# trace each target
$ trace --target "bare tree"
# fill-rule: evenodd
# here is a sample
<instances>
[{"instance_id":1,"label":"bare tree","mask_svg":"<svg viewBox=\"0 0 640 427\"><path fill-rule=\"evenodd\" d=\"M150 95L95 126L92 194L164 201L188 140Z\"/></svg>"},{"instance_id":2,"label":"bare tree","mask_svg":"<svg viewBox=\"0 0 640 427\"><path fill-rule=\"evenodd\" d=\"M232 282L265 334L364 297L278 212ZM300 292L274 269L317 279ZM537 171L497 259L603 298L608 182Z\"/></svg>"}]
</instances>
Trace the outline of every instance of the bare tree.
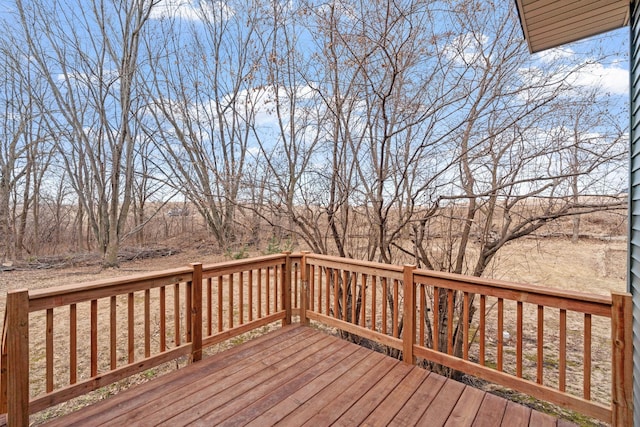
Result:
<instances>
[{"instance_id":1,"label":"bare tree","mask_svg":"<svg viewBox=\"0 0 640 427\"><path fill-rule=\"evenodd\" d=\"M152 118L147 131L153 136L160 157L157 162L164 165L165 180L185 194L202 216L215 240L223 249L235 243L238 225L237 217L241 212L239 199L243 193L243 183L252 125L255 121L257 112L254 102L260 89L257 73L264 54L259 48L256 35L260 19L259 5L240 2L227 2L219 8L203 3L194 9L194 20L172 15L170 10L158 21L159 29L158 37L148 51L158 51L153 46L162 45L161 54L150 58L150 66L156 71L146 86L150 97L147 113Z\"/></svg>"},{"instance_id":2,"label":"bare tree","mask_svg":"<svg viewBox=\"0 0 640 427\"><path fill-rule=\"evenodd\" d=\"M551 70L539 73L524 55L516 18L490 2L476 3L472 2L459 8L455 17L462 32L450 53L457 58L467 93L464 102L459 104L456 116L462 116L461 126L450 134L452 138L447 144L457 153L457 173L449 176L449 183L437 198L438 209L427 209L415 216L412 246L398 240L397 246L427 267L457 273L481 276L500 249L510 242L531 234L553 220L586 212L623 207L619 199L588 199L573 197L570 190L575 182L597 172L602 164L620 159L620 150L609 150L620 145L622 132L600 136L601 143L579 148L573 138L559 139L556 130L571 114L575 99L585 94L570 87L571 75L580 71L579 67L568 68L561 62L548 65ZM454 341L455 352L462 354L462 315L447 319L448 300L442 295L433 304L440 307L440 325L457 320ZM430 337L426 341L439 340L439 348L445 348L445 337ZM461 308L461 296L457 294L453 302L457 313ZM581 122L581 127L598 127L598 121ZM581 153L579 162L565 162L566 157L575 159L576 149ZM589 103L588 93L582 102ZM588 192L586 184L581 191Z\"/></svg>"},{"instance_id":3,"label":"bare tree","mask_svg":"<svg viewBox=\"0 0 640 427\"><path fill-rule=\"evenodd\" d=\"M104 258L104 266L115 266L121 237L125 227L130 207L134 173L133 159L136 136L132 132L130 121L135 118L136 100L136 78L140 72L139 49L144 27L154 4L154 0L119 1L95 0L91 2L47 2L18 0L17 4L24 33L32 60L46 79L56 104L56 111L49 111L47 119L51 127L60 136L58 149L63 157L71 181L85 212Z\"/></svg>"},{"instance_id":4,"label":"bare tree","mask_svg":"<svg viewBox=\"0 0 640 427\"><path fill-rule=\"evenodd\" d=\"M40 188L50 161L50 148L46 145L50 139L43 123L41 101L46 95L46 89L29 61L27 54L19 49L23 45L12 33L7 26L3 25L5 36L0 43L0 73L2 77L2 85L0 91L0 233L3 237L0 243L0 259L13 259L21 256L25 243L25 231L30 210L33 210L33 219L37 231Z\"/></svg>"},{"instance_id":5,"label":"bare tree","mask_svg":"<svg viewBox=\"0 0 640 427\"><path fill-rule=\"evenodd\" d=\"M273 117L273 124L267 128L259 123L254 123L252 130L256 146L251 159L262 173L254 178L252 187L261 190L258 199L264 203L253 205L253 212L263 220L293 241L300 239L315 252L327 253L329 249L327 244L328 230L326 222L322 220L326 212L321 201L326 193L326 170L318 171L322 151L321 144L325 134L321 128L329 113L319 102L317 88L309 84L309 69L317 58L312 49L305 49L309 34L306 26L308 6L301 4L273 2L262 12L269 19L265 25L266 31L260 32L260 43L265 53L261 78L265 85L255 98L262 110ZM344 256L340 243L345 237L341 235L337 242L337 251Z\"/></svg>"},{"instance_id":6,"label":"bare tree","mask_svg":"<svg viewBox=\"0 0 640 427\"><path fill-rule=\"evenodd\" d=\"M598 144L582 144L579 166L572 169L567 159L577 145L570 139L558 139L557 129L565 124L578 98L586 105L590 95L571 87L572 76L581 70L560 60L547 62L543 71L526 54L516 16L496 2L452 2L447 10L432 3L334 1L319 6L308 4L296 11L275 9L272 42L281 49L270 49L270 65L279 130L276 144L261 142L261 151L269 170L273 211L293 219L291 226L316 250L395 263L411 260L426 268L481 276L502 247L560 218L596 210L621 208L618 199L589 199L571 197L571 182L581 182L581 194L587 194L592 183L583 178L620 157L621 129L616 129L597 138ZM312 53L299 54L296 43L297 32L313 35ZM293 88L308 87L313 95L303 101ZM305 17L304 32L294 25L296 13ZM302 106L313 102L314 116L302 114ZM581 130L600 125L584 116ZM302 136L296 124L317 129ZM446 298L432 303L441 305L443 316L448 312ZM456 340L456 351L461 352L461 341ZM357 294L347 298L357 304ZM318 120L313 127L310 116Z\"/></svg>"}]
</instances>

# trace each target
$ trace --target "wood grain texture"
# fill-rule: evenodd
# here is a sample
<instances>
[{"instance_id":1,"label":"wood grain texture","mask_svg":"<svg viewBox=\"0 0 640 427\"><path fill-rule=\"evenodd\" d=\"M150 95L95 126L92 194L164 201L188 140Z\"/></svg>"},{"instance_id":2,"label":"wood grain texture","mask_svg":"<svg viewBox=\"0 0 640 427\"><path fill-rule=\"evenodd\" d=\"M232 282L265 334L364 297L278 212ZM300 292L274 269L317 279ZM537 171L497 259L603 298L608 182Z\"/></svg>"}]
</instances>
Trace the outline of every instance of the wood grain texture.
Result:
<instances>
[{"instance_id":1,"label":"wood grain texture","mask_svg":"<svg viewBox=\"0 0 640 427\"><path fill-rule=\"evenodd\" d=\"M29 354L29 317L28 313L29 301L28 292L25 288L8 292L6 305L7 315L7 364L8 368L7 383L8 394L7 419L9 426L27 426L29 422L29 358L24 356Z\"/></svg>"},{"instance_id":2,"label":"wood grain texture","mask_svg":"<svg viewBox=\"0 0 640 427\"><path fill-rule=\"evenodd\" d=\"M118 426L169 425L173 426L246 425L256 427L276 425L397 426L430 425L468 426L521 425L554 425L555 419L527 408L397 360L304 326L290 325L133 388L64 417L51 421L48 426L71 426L94 425Z\"/></svg>"},{"instance_id":3,"label":"wood grain texture","mask_svg":"<svg viewBox=\"0 0 640 427\"><path fill-rule=\"evenodd\" d=\"M203 348L277 321L288 324L293 316L300 315L302 323L312 320L402 351L408 372L419 357L578 411L593 417L624 424L630 413L631 344L629 296L625 294L602 297L442 273L425 271L411 266L400 267L311 254L297 255L286 254L225 263L204 267L199 264L152 274L28 293L26 312L40 311L47 323L42 345L46 356L43 372L47 394L33 398L29 412L47 407L189 352L193 361L200 359ZM591 375L592 315L611 319L612 364L614 368L611 405L591 401ZM584 374L583 397L567 394L567 311L584 313ZM319 407L310 419L363 423L381 402L394 409L394 418L406 413L405 406L390 405L386 393L396 385L383 374L389 383L381 389L380 378L371 380L371 389L363 389L356 407L368 409L355 413L350 406L325 418L327 411ZM454 393L445 392L445 401L433 395L435 409L413 408L420 416L434 412L433 423L447 422L446 411L457 414L463 425L471 423L471 408L482 410L486 398L471 394L471 403L459 407ZM306 387L302 379L332 364L322 357L324 348L306 355L314 347L313 343L294 356L302 366L311 363L305 374L288 378L289 373L276 373L291 393ZM60 361L59 344L53 338L63 324L57 317L61 306L69 306L69 348L62 357L69 356L70 384L55 384L53 375ZM85 361L74 360L77 352L76 303L90 304L90 357ZM544 370L554 371L543 363L549 350L543 341L559 332L559 385L544 386ZM503 333L511 329L506 315L514 303L516 308L515 376L504 352ZM531 381L523 379L523 339L536 338L536 377ZM261 405L239 406L250 422L278 396L285 398L283 392L265 390ZM528 337L523 337L523 305L537 309L537 319ZM150 303L155 297L155 288L159 289L159 355L151 339L152 326L158 309ZM98 343L103 340L110 341L110 368L105 370L102 360L98 361ZM116 324L124 341L124 366L117 367ZM478 360L470 356L466 345L478 332ZM91 377L74 385L83 362L89 365ZM475 308L479 308L478 329L472 334L468 323ZM298 309L298 297L304 306L301 289L309 287L309 309ZM431 349L426 338L430 333L425 326L429 320L436 338ZM459 357L452 354L459 333L464 341ZM454 329L454 322L445 320L460 317L465 320L462 330ZM98 312L111 314L105 325L98 325ZM559 329L546 323L560 311ZM416 388L436 380L428 376L417 382ZM3 366L1 390L7 385ZM218 409L210 407L205 414L216 414ZM116 320L117 299L122 307ZM488 366L495 355L496 369ZM165 302L167 294L174 299L173 304ZM134 329L136 317L144 318ZM253 302L257 295L257 307L254 314ZM258 278L253 289L254 269ZM432 294L435 304L427 299Z\"/></svg>"}]
</instances>

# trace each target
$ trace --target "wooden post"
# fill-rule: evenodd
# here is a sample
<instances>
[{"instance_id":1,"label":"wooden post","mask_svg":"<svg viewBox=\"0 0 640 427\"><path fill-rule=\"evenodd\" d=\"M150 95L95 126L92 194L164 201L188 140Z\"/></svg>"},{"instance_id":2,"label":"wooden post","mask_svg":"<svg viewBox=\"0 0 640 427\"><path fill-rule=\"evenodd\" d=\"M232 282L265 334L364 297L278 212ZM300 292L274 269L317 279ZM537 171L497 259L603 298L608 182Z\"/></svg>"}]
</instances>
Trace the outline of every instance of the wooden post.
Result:
<instances>
[{"instance_id":1,"label":"wooden post","mask_svg":"<svg viewBox=\"0 0 640 427\"><path fill-rule=\"evenodd\" d=\"M286 251L282 253L285 255L284 274L284 279L282 287L282 302L284 306L285 313L285 317L283 320L283 326L291 324L292 311L291 284L292 277L291 270L291 261L290 257L291 253L290 251Z\"/></svg>"},{"instance_id":2,"label":"wooden post","mask_svg":"<svg viewBox=\"0 0 640 427\"><path fill-rule=\"evenodd\" d=\"M306 316L306 312L308 308L309 298L309 270L306 262L309 251L302 251L301 264L301 280L300 311L300 324L308 326L309 324L309 320Z\"/></svg>"},{"instance_id":3,"label":"wooden post","mask_svg":"<svg viewBox=\"0 0 640 427\"><path fill-rule=\"evenodd\" d=\"M9 426L29 426L29 298L27 289L20 289L8 292L6 301L7 319L7 389L8 393L7 412L7 422Z\"/></svg>"},{"instance_id":4,"label":"wooden post","mask_svg":"<svg viewBox=\"0 0 640 427\"><path fill-rule=\"evenodd\" d=\"M628 426L633 425L633 399L632 395L633 373L633 344L632 321L632 296L628 293L612 292L612 314L611 318L612 354L612 426Z\"/></svg>"},{"instance_id":5,"label":"wooden post","mask_svg":"<svg viewBox=\"0 0 640 427\"><path fill-rule=\"evenodd\" d=\"M403 274L404 310L403 314L404 318L404 324L402 332L403 346L403 361L408 364L415 364L415 358L413 354L413 345L415 344L416 326L415 293L415 286L413 278L413 272L417 266L408 264L404 266ZM395 301L396 305L399 301Z\"/></svg>"},{"instance_id":6,"label":"wooden post","mask_svg":"<svg viewBox=\"0 0 640 427\"><path fill-rule=\"evenodd\" d=\"M193 269L191 291L191 342L192 347L191 358L191 363L196 362L202 359L202 324L203 320L202 293L202 263L192 263L191 265Z\"/></svg>"},{"instance_id":7,"label":"wooden post","mask_svg":"<svg viewBox=\"0 0 640 427\"><path fill-rule=\"evenodd\" d=\"M6 334L7 330L7 311L5 308L2 335L0 338L0 414L7 414L7 347L6 349L7 344L6 340L7 338Z\"/></svg>"}]
</instances>

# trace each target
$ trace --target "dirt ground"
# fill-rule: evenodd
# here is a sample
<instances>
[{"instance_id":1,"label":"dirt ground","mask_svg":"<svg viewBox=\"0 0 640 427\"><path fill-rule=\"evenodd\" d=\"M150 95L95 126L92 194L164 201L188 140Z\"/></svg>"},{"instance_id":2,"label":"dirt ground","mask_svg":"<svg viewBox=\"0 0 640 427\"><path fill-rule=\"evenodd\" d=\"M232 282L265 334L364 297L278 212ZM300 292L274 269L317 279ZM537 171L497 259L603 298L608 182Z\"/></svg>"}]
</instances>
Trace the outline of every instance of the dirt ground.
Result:
<instances>
[{"instance_id":1,"label":"dirt ground","mask_svg":"<svg viewBox=\"0 0 640 427\"><path fill-rule=\"evenodd\" d=\"M525 239L511 244L504 248L488 270L486 277L522 283L528 283L575 291L608 294L612 291L626 291L626 242L619 240L606 241L597 239L585 239L575 244L564 238L544 238L540 239ZM138 274L144 272L184 266L192 262L212 263L225 260L224 256L213 254L214 251L187 249L170 256L129 261L123 263L119 269L102 269L99 265L70 267L57 269L17 269L13 271L0 271L0 313L4 311L7 290L19 288L42 288L74 283L88 282L105 278ZM602 371L594 373L592 391L595 399L606 401L610 388L607 377L607 368ZM598 366L599 346L607 347L609 340L608 325L594 322L593 328L594 340L594 366ZM569 320L569 346L580 348L580 335L581 319ZM555 354L554 335L545 336L545 350ZM509 349L506 345L505 364L509 363ZM571 336L576 336L575 343ZM509 317L509 308L505 307L507 311ZM48 414L45 418L56 414Z\"/></svg>"},{"instance_id":2,"label":"dirt ground","mask_svg":"<svg viewBox=\"0 0 640 427\"><path fill-rule=\"evenodd\" d=\"M511 244L502 249L484 276L497 279L608 295L612 290L622 291L626 290L626 242L622 241L582 240L574 245L569 239L557 238L546 238L542 239L525 239ZM19 288L37 289L75 283L87 282L106 278L133 275L145 272L184 266L192 262L212 263L226 260L225 256L194 249L187 249L170 256L128 261L121 264L120 268L103 269L99 265L68 267L57 269L18 269L11 271L0 271L0 308L3 312L7 291ZM250 256L260 255L249 253Z\"/></svg>"},{"instance_id":3,"label":"dirt ground","mask_svg":"<svg viewBox=\"0 0 640 427\"><path fill-rule=\"evenodd\" d=\"M568 239L526 239L506 247L499 255L489 277L502 280L539 285L568 290L609 295L611 291L626 291L626 255L627 247L625 241L582 240L574 244Z\"/></svg>"}]
</instances>

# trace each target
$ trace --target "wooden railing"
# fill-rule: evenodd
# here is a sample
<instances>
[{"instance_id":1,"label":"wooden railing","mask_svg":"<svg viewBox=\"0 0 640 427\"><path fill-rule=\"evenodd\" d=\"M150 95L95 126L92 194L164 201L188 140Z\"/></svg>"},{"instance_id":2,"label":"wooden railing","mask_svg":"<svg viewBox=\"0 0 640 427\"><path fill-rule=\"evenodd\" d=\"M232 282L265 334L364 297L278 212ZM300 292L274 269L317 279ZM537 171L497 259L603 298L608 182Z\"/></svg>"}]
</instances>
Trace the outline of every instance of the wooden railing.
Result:
<instances>
[{"instance_id":1,"label":"wooden railing","mask_svg":"<svg viewBox=\"0 0 640 427\"><path fill-rule=\"evenodd\" d=\"M207 347L275 322L289 324L296 315L302 323L318 322L338 330L344 336L355 341L369 340L369 344L411 363L418 363L451 374L466 373L617 425L627 425L631 419L631 302L629 294L614 293L610 296L589 295L416 269L306 253L292 255L287 253L205 266L200 264L146 275L40 290L16 290L8 293L2 340L0 383L0 413L6 412L9 425L28 425L28 415L169 361L179 360L198 361ZM601 383L601 372L609 372L610 393L592 388L592 378Z\"/></svg>"},{"instance_id":2,"label":"wooden railing","mask_svg":"<svg viewBox=\"0 0 640 427\"><path fill-rule=\"evenodd\" d=\"M614 292L608 297L417 269L409 265L402 267L305 253L301 265L305 291L300 315L303 322L313 320L338 329L347 335L355 335L386 346L388 352L399 354L408 363L421 363L451 374L463 373L507 387L615 425L632 425L632 362L631 295ZM593 393L592 380L595 371L599 382L609 382L608 392ZM603 372L610 372L609 378L601 378Z\"/></svg>"},{"instance_id":3,"label":"wooden railing","mask_svg":"<svg viewBox=\"0 0 640 427\"><path fill-rule=\"evenodd\" d=\"M8 425L27 426L29 415L170 361L186 358L191 362L201 360L203 349L262 326L278 321L291 323L291 281L292 261L288 253L262 257L204 266L196 263L188 267L130 277L38 290L18 289L7 293L6 314L3 330L0 381L0 414L6 413Z\"/></svg>"}]
</instances>

